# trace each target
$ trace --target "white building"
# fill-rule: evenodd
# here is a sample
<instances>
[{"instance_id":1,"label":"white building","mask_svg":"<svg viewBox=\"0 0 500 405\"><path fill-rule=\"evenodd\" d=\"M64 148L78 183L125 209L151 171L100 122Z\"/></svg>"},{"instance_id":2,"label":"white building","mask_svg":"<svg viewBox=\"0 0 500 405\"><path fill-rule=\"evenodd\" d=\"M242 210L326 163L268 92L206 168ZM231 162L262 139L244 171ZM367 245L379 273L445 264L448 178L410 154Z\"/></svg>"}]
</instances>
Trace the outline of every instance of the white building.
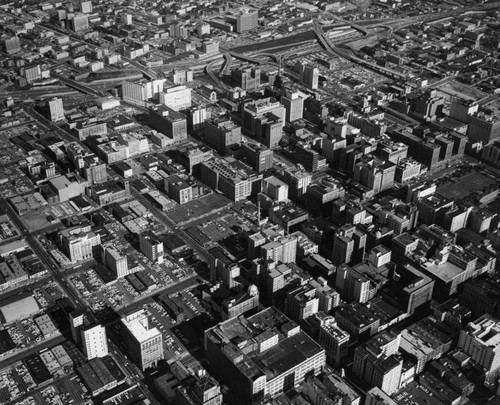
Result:
<instances>
[{"instance_id":1,"label":"white building","mask_svg":"<svg viewBox=\"0 0 500 405\"><path fill-rule=\"evenodd\" d=\"M82 343L84 352L88 360L98 357L104 357L108 355L108 348L106 332L105 327L101 325L95 325L83 329L81 332L82 338Z\"/></svg>"},{"instance_id":2,"label":"white building","mask_svg":"<svg viewBox=\"0 0 500 405\"><path fill-rule=\"evenodd\" d=\"M123 335L124 341L128 348L128 353L132 359L140 366L143 371L150 367L156 365L158 361L164 358L162 335L160 331L155 327L150 327L148 319L148 315L145 310L139 310L122 318L123 330Z\"/></svg>"},{"instance_id":3,"label":"white building","mask_svg":"<svg viewBox=\"0 0 500 405\"><path fill-rule=\"evenodd\" d=\"M50 118L52 122L57 122L65 119L63 103L63 100L59 98L52 98L48 103Z\"/></svg>"},{"instance_id":4,"label":"white building","mask_svg":"<svg viewBox=\"0 0 500 405\"><path fill-rule=\"evenodd\" d=\"M489 314L485 314L475 321L469 323L468 330L462 330L459 338L458 345L465 353L469 355L474 362L483 367L489 372L495 371L500 368L500 321Z\"/></svg>"},{"instance_id":5,"label":"white building","mask_svg":"<svg viewBox=\"0 0 500 405\"><path fill-rule=\"evenodd\" d=\"M159 102L176 111L184 110L191 107L192 98L191 95L191 89L184 86L176 86L167 89L163 92L159 92Z\"/></svg>"}]
</instances>

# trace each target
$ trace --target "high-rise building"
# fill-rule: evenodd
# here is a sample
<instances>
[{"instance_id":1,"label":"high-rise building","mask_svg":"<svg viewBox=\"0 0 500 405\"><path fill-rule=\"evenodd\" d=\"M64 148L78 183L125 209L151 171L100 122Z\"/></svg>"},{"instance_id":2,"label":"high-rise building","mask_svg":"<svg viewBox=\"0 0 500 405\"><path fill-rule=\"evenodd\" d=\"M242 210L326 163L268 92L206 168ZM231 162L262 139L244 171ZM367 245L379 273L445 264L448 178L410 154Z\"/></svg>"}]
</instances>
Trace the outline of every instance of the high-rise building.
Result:
<instances>
[{"instance_id":1,"label":"high-rise building","mask_svg":"<svg viewBox=\"0 0 500 405\"><path fill-rule=\"evenodd\" d=\"M325 364L326 355L324 350L295 323L273 306L247 318L242 316L233 318L219 324L205 331L205 352L208 360L217 376L234 392L238 392L238 398L241 404L254 404L261 401L266 397L271 398L291 389L304 381L306 375L311 374L317 375L322 369Z\"/></svg>"},{"instance_id":2,"label":"high-rise building","mask_svg":"<svg viewBox=\"0 0 500 405\"><path fill-rule=\"evenodd\" d=\"M328 316L320 326L318 341L321 346L325 349L328 358L332 360L337 367L341 364L343 359L347 356L348 352L350 335L339 327L333 317Z\"/></svg>"},{"instance_id":3,"label":"high-rise building","mask_svg":"<svg viewBox=\"0 0 500 405\"><path fill-rule=\"evenodd\" d=\"M467 329L461 331L458 343L458 347L471 357L474 362L484 368L489 373L496 373L500 368L500 321L489 314L485 314L473 322L470 322Z\"/></svg>"},{"instance_id":4,"label":"high-rise building","mask_svg":"<svg viewBox=\"0 0 500 405\"><path fill-rule=\"evenodd\" d=\"M186 117L182 114L169 108L169 107L160 104L151 107L149 111L148 124L153 128L170 138L174 143L181 142L187 139L187 122Z\"/></svg>"},{"instance_id":5,"label":"high-rise building","mask_svg":"<svg viewBox=\"0 0 500 405\"><path fill-rule=\"evenodd\" d=\"M285 301L285 314L295 321L300 322L317 313L319 308L319 298L316 297L316 289L308 284L303 286L300 286L288 292Z\"/></svg>"},{"instance_id":6,"label":"high-rise building","mask_svg":"<svg viewBox=\"0 0 500 405\"><path fill-rule=\"evenodd\" d=\"M263 192L268 196L278 202L284 201L288 200L288 185L276 177L272 176L264 179L263 188Z\"/></svg>"},{"instance_id":7,"label":"high-rise building","mask_svg":"<svg viewBox=\"0 0 500 405\"><path fill-rule=\"evenodd\" d=\"M184 110L191 107L191 102L192 98L191 95L192 89L185 86L175 86L164 90L166 91L159 92L159 103L165 105L170 108L176 111Z\"/></svg>"},{"instance_id":8,"label":"high-rise building","mask_svg":"<svg viewBox=\"0 0 500 405\"><path fill-rule=\"evenodd\" d=\"M42 73L41 66L39 65L34 65L36 66L25 67L24 70L24 76L26 79L27 83L31 84L32 83L42 78Z\"/></svg>"},{"instance_id":9,"label":"high-rise building","mask_svg":"<svg viewBox=\"0 0 500 405\"><path fill-rule=\"evenodd\" d=\"M236 33L240 33L254 29L258 26L258 10L248 8L239 11L235 17L236 21Z\"/></svg>"},{"instance_id":10,"label":"high-rise building","mask_svg":"<svg viewBox=\"0 0 500 405\"><path fill-rule=\"evenodd\" d=\"M271 240L260 247L261 256L263 259L270 260L277 262L286 263L295 263L296 258L297 244L297 238L291 234L287 236L283 236L276 239Z\"/></svg>"},{"instance_id":11,"label":"high-rise building","mask_svg":"<svg viewBox=\"0 0 500 405\"><path fill-rule=\"evenodd\" d=\"M224 116L211 119L205 123L205 143L209 146L215 149L222 155L226 155L227 146L238 145L241 143L241 127L232 121L229 116Z\"/></svg>"},{"instance_id":12,"label":"high-rise building","mask_svg":"<svg viewBox=\"0 0 500 405\"><path fill-rule=\"evenodd\" d=\"M122 24L127 25L132 25L133 20L133 16L131 14L123 13L121 15L121 20Z\"/></svg>"},{"instance_id":13,"label":"high-rise building","mask_svg":"<svg viewBox=\"0 0 500 405\"><path fill-rule=\"evenodd\" d=\"M71 26L73 30L73 31L78 32L83 31L89 28L89 25L88 16L84 14L75 14L72 20L70 20Z\"/></svg>"},{"instance_id":14,"label":"high-rise building","mask_svg":"<svg viewBox=\"0 0 500 405\"><path fill-rule=\"evenodd\" d=\"M252 67L245 67L243 68L238 68L232 72L233 79L233 83L235 87L239 87L247 91L253 91L257 90L260 86L260 80L261 72L260 68Z\"/></svg>"},{"instance_id":15,"label":"high-rise building","mask_svg":"<svg viewBox=\"0 0 500 405\"><path fill-rule=\"evenodd\" d=\"M309 88L313 90L318 89L319 81L319 69L313 66L309 65L301 65L300 77L300 81L304 84Z\"/></svg>"},{"instance_id":16,"label":"high-rise building","mask_svg":"<svg viewBox=\"0 0 500 405\"><path fill-rule=\"evenodd\" d=\"M101 244L101 238L100 234L91 231L91 227L78 225L64 230L60 232L59 237L60 244L63 251L71 261L73 263L91 258L93 253L93 248Z\"/></svg>"},{"instance_id":17,"label":"high-rise building","mask_svg":"<svg viewBox=\"0 0 500 405\"><path fill-rule=\"evenodd\" d=\"M63 104L63 100L60 98L53 98L48 101L48 105L50 120L53 122L57 122L65 119L65 116Z\"/></svg>"},{"instance_id":18,"label":"high-rise building","mask_svg":"<svg viewBox=\"0 0 500 405\"><path fill-rule=\"evenodd\" d=\"M150 260L155 263L163 263L164 259L164 247L163 243L152 231L148 230L149 231L145 231L139 235L140 249L143 254Z\"/></svg>"},{"instance_id":19,"label":"high-rise building","mask_svg":"<svg viewBox=\"0 0 500 405\"><path fill-rule=\"evenodd\" d=\"M20 51L21 49L20 41L18 37L14 36L15 37L7 38L2 41L3 49L7 54L14 54Z\"/></svg>"},{"instance_id":20,"label":"high-rise building","mask_svg":"<svg viewBox=\"0 0 500 405\"><path fill-rule=\"evenodd\" d=\"M366 343L356 348L353 364L353 373L359 378L367 383L371 387L377 386L389 395L391 395L399 389L403 361L398 352L401 340L401 334L397 334L389 331L385 331L376 335Z\"/></svg>"},{"instance_id":21,"label":"high-rise building","mask_svg":"<svg viewBox=\"0 0 500 405\"><path fill-rule=\"evenodd\" d=\"M133 361L144 371L149 368L155 366L158 362L164 358L162 333L155 327L153 327L149 324L148 315L144 309L142 309L128 315L121 319L122 325L122 334L124 342L128 349L128 353Z\"/></svg>"},{"instance_id":22,"label":"high-rise building","mask_svg":"<svg viewBox=\"0 0 500 405\"><path fill-rule=\"evenodd\" d=\"M242 129L244 133L254 137L270 148L275 147L281 139L282 135L282 129L285 123L285 109L281 103L271 98L266 98L255 101L249 103L242 108Z\"/></svg>"},{"instance_id":23,"label":"high-rise building","mask_svg":"<svg viewBox=\"0 0 500 405\"><path fill-rule=\"evenodd\" d=\"M117 278L121 278L126 276L126 275L130 274L127 257L124 253L120 252L114 245L110 244L103 246L103 259L104 263L114 274Z\"/></svg>"},{"instance_id":24,"label":"high-rise building","mask_svg":"<svg viewBox=\"0 0 500 405\"><path fill-rule=\"evenodd\" d=\"M105 327L101 325L94 325L92 326L85 327L81 330L82 340L82 344L84 352L88 360L95 358L99 358L104 357L108 355L108 348L106 332Z\"/></svg>"},{"instance_id":25,"label":"high-rise building","mask_svg":"<svg viewBox=\"0 0 500 405\"><path fill-rule=\"evenodd\" d=\"M273 164L273 151L261 145L261 144L247 142L242 144L241 149L241 155L244 161L253 169L259 173L267 170L272 168Z\"/></svg>"},{"instance_id":26,"label":"high-rise building","mask_svg":"<svg viewBox=\"0 0 500 405\"><path fill-rule=\"evenodd\" d=\"M285 95L281 97L281 101L286 111L286 122L292 122L300 119L303 117L304 105L304 99L301 94L302 93L296 92L291 92L287 91Z\"/></svg>"},{"instance_id":27,"label":"high-rise building","mask_svg":"<svg viewBox=\"0 0 500 405\"><path fill-rule=\"evenodd\" d=\"M80 310L75 310L69 314L69 319L70 325L73 341L77 344L81 343L82 336L81 332L84 325L84 312Z\"/></svg>"},{"instance_id":28,"label":"high-rise building","mask_svg":"<svg viewBox=\"0 0 500 405\"><path fill-rule=\"evenodd\" d=\"M92 1L85 0L81 0L79 6L81 13L88 14L92 13L93 9L92 5Z\"/></svg>"}]
</instances>

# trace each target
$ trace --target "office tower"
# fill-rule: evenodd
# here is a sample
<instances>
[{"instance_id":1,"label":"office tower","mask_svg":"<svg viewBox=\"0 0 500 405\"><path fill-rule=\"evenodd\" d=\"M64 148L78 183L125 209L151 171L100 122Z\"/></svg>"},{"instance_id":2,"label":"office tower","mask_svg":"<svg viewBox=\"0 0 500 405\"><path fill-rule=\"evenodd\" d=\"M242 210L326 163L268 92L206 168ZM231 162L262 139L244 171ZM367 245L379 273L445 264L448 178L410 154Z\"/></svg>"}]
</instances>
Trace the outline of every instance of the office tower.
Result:
<instances>
[{"instance_id":1,"label":"office tower","mask_svg":"<svg viewBox=\"0 0 500 405\"><path fill-rule=\"evenodd\" d=\"M471 356L472 361L485 369L487 373L493 373L499 371L500 367L500 321L489 314L485 314L473 322L470 322L466 330L461 331L458 343L458 347L462 349L467 355Z\"/></svg>"},{"instance_id":2,"label":"office tower","mask_svg":"<svg viewBox=\"0 0 500 405\"><path fill-rule=\"evenodd\" d=\"M263 187L263 192L268 196L274 200L278 202L284 201L288 200L288 185L284 182L274 176L264 178Z\"/></svg>"},{"instance_id":3,"label":"office tower","mask_svg":"<svg viewBox=\"0 0 500 405\"><path fill-rule=\"evenodd\" d=\"M84 315L83 311L79 310L78 310L71 312L69 315L69 319L72 336L74 342L78 344L81 342L82 336L81 332L84 324Z\"/></svg>"},{"instance_id":4,"label":"office tower","mask_svg":"<svg viewBox=\"0 0 500 405\"><path fill-rule=\"evenodd\" d=\"M333 317L329 316L320 326L318 342L325 350L328 358L332 360L337 367L341 364L343 359L347 356L348 352L350 335L339 327Z\"/></svg>"},{"instance_id":5,"label":"office tower","mask_svg":"<svg viewBox=\"0 0 500 405\"><path fill-rule=\"evenodd\" d=\"M303 117L304 105L304 99L299 92L290 92L287 90L285 95L281 97L281 101L286 111L286 122L292 122L300 119Z\"/></svg>"},{"instance_id":6,"label":"office tower","mask_svg":"<svg viewBox=\"0 0 500 405\"><path fill-rule=\"evenodd\" d=\"M248 8L239 11L235 18L236 18L236 33L240 33L251 30L258 27L258 10Z\"/></svg>"},{"instance_id":7,"label":"office tower","mask_svg":"<svg viewBox=\"0 0 500 405\"><path fill-rule=\"evenodd\" d=\"M98 357L104 357L108 355L108 348L106 332L105 327L101 325L94 325L86 327L81 330L82 340L82 344L84 352L88 360Z\"/></svg>"},{"instance_id":8,"label":"office tower","mask_svg":"<svg viewBox=\"0 0 500 405\"><path fill-rule=\"evenodd\" d=\"M128 353L132 360L144 371L149 368L155 366L158 362L164 358L162 333L155 327L150 327L148 319L148 313L143 309L125 316L121 320L122 326L122 334L124 342L128 349Z\"/></svg>"},{"instance_id":9,"label":"office tower","mask_svg":"<svg viewBox=\"0 0 500 405\"><path fill-rule=\"evenodd\" d=\"M21 48L19 37L15 36L11 38L7 38L2 41L3 49L8 55L13 54L18 52L22 49Z\"/></svg>"},{"instance_id":10,"label":"office tower","mask_svg":"<svg viewBox=\"0 0 500 405\"><path fill-rule=\"evenodd\" d=\"M63 103L63 100L59 98L53 98L48 101L49 114L51 122L57 122L65 119Z\"/></svg>"},{"instance_id":11,"label":"office tower","mask_svg":"<svg viewBox=\"0 0 500 405\"><path fill-rule=\"evenodd\" d=\"M63 251L71 261L73 263L91 258L93 254L93 248L101 244L101 235L91 231L90 226L77 226L65 229L59 233L59 241Z\"/></svg>"},{"instance_id":12,"label":"office tower","mask_svg":"<svg viewBox=\"0 0 500 405\"><path fill-rule=\"evenodd\" d=\"M164 249L163 242L159 238L155 236L153 232L148 230L144 232L139 235L140 251L150 260L154 263L163 263L164 259Z\"/></svg>"},{"instance_id":13,"label":"office tower","mask_svg":"<svg viewBox=\"0 0 500 405\"><path fill-rule=\"evenodd\" d=\"M88 14L92 13L93 9L92 5L92 1L81 0L79 6L81 13Z\"/></svg>"},{"instance_id":14,"label":"office tower","mask_svg":"<svg viewBox=\"0 0 500 405\"><path fill-rule=\"evenodd\" d=\"M306 65L301 67L300 78L301 82L307 86L309 88L313 90L318 89L319 81L319 69L315 67L308 65Z\"/></svg>"},{"instance_id":15,"label":"office tower","mask_svg":"<svg viewBox=\"0 0 500 405\"><path fill-rule=\"evenodd\" d=\"M378 334L366 343L356 348L353 364L353 373L359 378L367 383L370 388L375 386L380 388L390 396L399 389L399 385L403 362L401 357L398 352L401 340L401 335L394 332L385 331Z\"/></svg>"},{"instance_id":16,"label":"office tower","mask_svg":"<svg viewBox=\"0 0 500 405\"><path fill-rule=\"evenodd\" d=\"M285 109L281 103L271 98L267 98L249 102L242 109L242 132L253 137L263 143L269 148L275 147L281 139L282 135L282 129L285 123Z\"/></svg>"},{"instance_id":17,"label":"office tower","mask_svg":"<svg viewBox=\"0 0 500 405\"><path fill-rule=\"evenodd\" d=\"M241 153L242 157L246 163L259 173L271 169L273 165L273 151L265 147L260 144L247 142L241 145Z\"/></svg>"},{"instance_id":18,"label":"office tower","mask_svg":"<svg viewBox=\"0 0 500 405\"><path fill-rule=\"evenodd\" d=\"M205 129L204 133L205 137L205 143L209 146L217 150L222 155L226 155L228 146L239 145L241 142L241 127L232 121L228 115L211 119L205 123Z\"/></svg>"},{"instance_id":19,"label":"office tower","mask_svg":"<svg viewBox=\"0 0 500 405\"><path fill-rule=\"evenodd\" d=\"M232 72L233 79L233 83L235 87L239 87L247 91L253 91L257 90L260 86L260 80L261 72L260 68L250 67L245 67L243 68L238 68Z\"/></svg>"},{"instance_id":20,"label":"office tower","mask_svg":"<svg viewBox=\"0 0 500 405\"><path fill-rule=\"evenodd\" d=\"M191 103L192 99L191 95L192 89L185 86L175 86L170 88L169 88L159 92L159 103L165 105L170 108L176 111L184 110L191 107Z\"/></svg>"},{"instance_id":21,"label":"office tower","mask_svg":"<svg viewBox=\"0 0 500 405\"><path fill-rule=\"evenodd\" d=\"M148 125L165 135L173 141L170 141L176 143L187 139L187 121L184 115L165 106L160 104L154 106L149 109Z\"/></svg>"},{"instance_id":22,"label":"office tower","mask_svg":"<svg viewBox=\"0 0 500 405\"><path fill-rule=\"evenodd\" d=\"M83 31L89 28L88 16L84 14L76 14L70 22L72 27L73 31L78 32Z\"/></svg>"},{"instance_id":23,"label":"office tower","mask_svg":"<svg viewBox=\"0 0 500 405\"><path fill-rule=\"evenodd\" d=\"M131 14L122 13L121 16L121 20L122 24L127 25L132 25L133 17Z\"/></svg>"},{"instance_id":24,"label":"office tower","mask_svg":"<svg viewBox=\"0 0 500 405\"><path fill-rule=\"evenodd\" d=\"M285 299L285 314L295 321L300 322L317 313L319 308L319 298L316 297L316 289L310 285L305 285L289 291Z\"/></svg>"},{"instance_id":25,"label":"office tower","mask_svg":"<svg viewBox=\"0 0 500 405\"><path fill-rule=\"evenodd\" d=\"M117 278L121 278L126 276L126 275L130 274L128 265L128 261L126 255L118 250L115 246L111 245L107 245L103 247L103 260L105 264L114 274Z\"/></svg>"}]
</instances>

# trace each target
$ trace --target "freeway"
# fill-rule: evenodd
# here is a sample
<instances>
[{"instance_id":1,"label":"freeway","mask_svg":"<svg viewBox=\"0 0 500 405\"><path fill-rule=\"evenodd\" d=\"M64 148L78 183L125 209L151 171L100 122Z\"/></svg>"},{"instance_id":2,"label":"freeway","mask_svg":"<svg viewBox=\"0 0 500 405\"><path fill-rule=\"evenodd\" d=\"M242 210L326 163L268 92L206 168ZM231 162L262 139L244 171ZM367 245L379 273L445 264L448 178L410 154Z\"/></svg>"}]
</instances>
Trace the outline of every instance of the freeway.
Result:
<instances>
[{"instance_id":1,"label":"freeway","mask_svg":"<svg viewBox=\"0 0 500 405\"><path fill-rule=\"evenodd\" d=\"M93 95L93 96L102 97L104 94L99 91L97 91L90 87L78 82L71 79L69 79L57 74L54 74L54 77L57 77L61 83L65 84L67 86L75 89L86 94Z\"/></svg>"},{"instance_id":2,"label":"freeway","mask_svg":"<svg viewBox=\"0 0 500 405\"><path fill-rule=\"evenodd\" d=\"M230 87L221 81L219 77L214 73L214 66L220 62L218 59L207 64L205 69L207 74L208 74L211 79L216 85L218 87L224 91L229 91Z\"/></svg>"},{"instance_id":3,"label":"freeway","mask_svg":"<svg viewBox=\"0 0 500 405\"><path fill-rule=\"evenodd\" d=\"M391 69L380 66L357 57L351 52L344 49L339 48L334 45L329 38L324 32L322 28L315 19L314 24L314 30L317 36L321 43L328 52L336 56L338 56L357 64L383 74L392 78L401 79L406 79L406 75L400 73Z\"/></svg>"}]
</instances>

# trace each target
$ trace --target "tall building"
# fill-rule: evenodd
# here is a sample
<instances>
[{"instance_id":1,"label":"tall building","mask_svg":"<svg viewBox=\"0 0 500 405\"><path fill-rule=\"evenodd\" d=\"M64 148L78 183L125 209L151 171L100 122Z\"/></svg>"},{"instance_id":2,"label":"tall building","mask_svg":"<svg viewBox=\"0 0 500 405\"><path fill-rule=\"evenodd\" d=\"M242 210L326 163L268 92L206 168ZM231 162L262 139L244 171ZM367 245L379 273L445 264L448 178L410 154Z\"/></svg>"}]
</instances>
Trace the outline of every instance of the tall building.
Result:
<instances>
[{"instance_id":1,"label":"tall building","mask_svg":"<svg viewBox=\"0 0 500 405\"><path fill-rule=\"evenodd\" d=\"M285 300L285 314L295 321L300 322L317 313L319 308L319 299L316 295L316 289L310 285L304 285L290 291L288 293Z\"/></svg>"},{"instance_id":2,"label":"tall building","mask_svg":"<svg viewBox=\"0 0 500 405\"><path fill-rule=\"evenodd\" d=\"M148 124L154 129L162 133L171 139L174 143L183 141L187 139L187 122L186 117L182 114L166 106L160 104L152 107L149 110Z\"/></svg>"},{"instance_id":3,"label":"tall building","mask_svg":"<svg viewBox=\"0 0 500 405\"><path fill-rule=\"evenodd\" d=\"M147 230L139 235L140 251L150 260L155 263L163 263L164 259L164 246L162 241L151 231Z\"/></svg>"},{"instance_id":4,"label":"tall building","mask_svg":"<svg viewBox=\"0 0 500 405\"><path fill-rule=\"evenodd\" d=\"M77 344L81 343L82 337L81 332L84 326L84 312L80 310L77 310L70 313L69 316L70 327L72 335L73 341Z\"/></svg>"},{"instance_id":5,"label":"tall building","mask_svg":"<svg viewBox=\"0 0 500 405\"><path fill-rule=\"evenodd\" d=\"M108 355L108 346L106 332L105 327L101 325L95 325L86 327L81 330L82 340L82 344L84 352L88 360L95 358L99 358L104 357Z\"/></svg>"},{"instance_id":6,"label":"tall building","mask_svg":"<svg viewBox=\"0 0 500 405\"><path fill-rule=\"evenodd\" d=\"M142 309L128 315L121 319L122 325L122 334L124 342L128 349L127 352L133 361L144 371L149 368L155 366L158 362L164 358L162 333L157 328L150 325L146 311Z\"/></svg>"},{"instance_id":7,"label":"tall building","mask_svg":"<svg viewBox=\"0 0 500 405\"><path fill-rule=\"evenodd\" d=\"M128 261L126 255L118 250L114 245L109 244L104 246L103 247L103 259L104 263L114 274L118 278L124 277L130 273L128 265Z\"/></svg>"},{"instance_id":8,"label":"tall building","mask_svg":"<svg viewBox=\"0 0 500 405\"><path fill-rule=\"evenodd\" d=\"M398 352L401 340L401 334L397 334L389 331L384 331L375 336L366 343L356 348L353 363L353 373L359 378L367 383L371 387L378 387L390 396L397 391L399 387L403 361Z\"/></svg>"},{"instance_id":9,"label":"tall building","mask_svg":"<svg viewBox=\"0 0 500 405\"><path fill-rule=\"evenodd\" d=\"M286 111L286 122L292 122L300 119L303 117L304 105L304 99L301 94L302 93L296 92L290 92L287 90L285 95L281 97L281 101Z\"/></svg>"},{"instance_id":10,"label":"tall building","mask_svg":"<svg viewBox=\"0 0 500 405\"><path fill-rule=\"evenodd\" d=\"M305 170L301 167L297 166L295 167L289 167L278 173L277 177L279 178L287 184L288 184L291 197L299 197L307 192L307 188L312 181L312 173Z\"/></svg>"},{"instance_id":11,"label":"tall building","mask_svg":"<svg viewBox=\"0 0 500 405\"><path fill-rule=\"evenodd\" d=\"M258 10L249 8L246 8L239 11L235 17L236 21L236 33L240 33L254 29L258 26Z\"/></svg>"},{"instance_id":12,"label":"tall building","mask_svg":"<svg viewBox=\"0 0 500 405\"><path fill-rule=\"evenodd\" d=\"M281 103L271 98L267 98L249 102L242 109L242 132L252 136L270 148L275 147L281 139L282 135L282 129L285 123L285 109Z\"/></svg>"},{"instance_id":13,"label":"tall building","mask_svg":"<svg viewBox=\"0 0 500 405\"><path fill-rule=\"evenodd\" d=\"M205 124L204 138L207 145L217 150L222 155L226 155L228 146L239 145L241 142L241 127L232 121L229 116L221 116L223 117L218 117L208 120Z\"/></svg>"},{"instance_id":14,"label":"tall building","mask_svg":"<svg viewBox=\"0 0 500 405\"><path fill-rule=\"evenodd\" d=\"M266 397L271 398L291 389L304 381L306 374L319 374L325 364L326 355L324 350L295 323L273 306L247 318L242 316L233 318L217 325L205 331L205 352L207 358L218 378L228 385L232 392L237 392L240 403L245 404L252 404L260 402Z\"/></svg>"},{"instance_id":15,"label":"tall building","mask_svg":"<svg viewBox=\"0 0 500 405\"><path fill-rule=\"evenodd\" d=\"M78 225L61 231L59 235L59 241L62 249L69 259L73 263L91 258L93 254L93 248L101 244L101 238L100 234L91 231L91 227Z\"/></svg>"},{"instance_id":16,"label":"tall building","mask_svg":"<svg viewBox=\"0 0 500 405\"><path fill-rule=\"evenodd\" d=\"M78 32L86 30L90 27L89 26L88 16L84 14L75 14L73 18L70 22L72 30L78 33Z\"/></svg>"},{"instance_id":17,"label":"tall building","mask_svg":"<svg viewBox=\"0 0 500 405\"><path fill-rule=\"evenodd\" d=\"M500 368L500 321L489 314L485 314L473 322L470 322L467 329L461 331L458 343L458 347L471 357L474 362L484 368L487 372L496 374Z\"/></svg>"},{"instance_id":18,"label":"tall building","mask_svg":"<svg viewBox=\"0 0 500 405\"><path fill-rule=\"evenodd\" d=\"M86 0L81 0L79 6L80 11L81 13L88 14L92 13L93 9L92 5L92 1Z\"/></svg>"},{"instance_id":19,"label":"tall building","mask_svg":"<svg viewBox=\"0 0 500 405\"><path fill-rule=\"evenodd\" d=\"M300 81L304 84L309 88L313 90L318 89L319 81L319 69L310 65L303 65L302 67L301 65L300 77Z\"/></svg>"},{"instance_id":20,"label":"tall building","mask_svg":"<svg viewBox=\"0 0 500 405\"><path fill-rule=\"evenodd\" d=\"M337 367L341 365L343 359L347 356L348 352L350 335L339 327L333 317L329 316L320 326L318 341L321 346L325 349L328 358L332 360Z\"/></svg>"},{"instance_id":21,"label":"tall building","mask_svg":"<svg viewBox=\"0 0 500 405\"><path fill-rule=\"evenodd\" d=\"M131 14L123 13L121 15L121 20L122 24L127 25L132 25L133 17Z\"/></svg>"},{"instance_id":22,"label":"tall building","mask_svg":"<svg viewBox=\"0 0 500 405\"><path fill-rule=\"evenodd\" d=\"M259 173L271 169L273 165L273 151L259 144L247 142L242 144L241 149L241 156L245 162L253 169Z\"/></svg>"},{"instance_id":23,"label":"tall building","mask_svg":"<svg viewBox=\"0 0 500 405\"><path fill-rule=\"evenodd\" d=\"M2 41L3 49L7 54L14 54L20 51L21 47L19 37L15 36L11 38L7 38Z\"/></svg>"},{"instance_id":24,"label":"tall building","mask_svg":"<svg viewBox=\"0 0 500 405\"><path fill-rule=\"evenodd\" d=\"M159 103L165 105L170 108L176 111L184 110L191 107L191 103L192 99L191 95L192 89L185 86L180 85L165 89L165 91L159 93Z\"/></svg>"},{"instance_id":25,"label":"tall building","mask_svg":"<svg viewBox=\"0 0 500 405\"><path fill-rule=\"evenodd\" d=\"M282 236L278 238L272 239L268 242L260 246L261 257L267 260L271 260L277 263L295 263L296 258L297 246L297 238L291 234L287 236Z\"/></svg>"},{"instance_id":26,"label":"tall building","mask_svg":"<svg viewBox=\"0 0 500 405\"><path fill-rule=\"evenodd\" d=\"M53 98L48 101L49 116L51 121L53 122L57 122L65 119L65 115L64 111L63 100L60 98Z\"/></svg>"},{"instance_id":27,"label":"tall building","mask_svg":"<svg viewBox=\"0 0 500 405\"><path fill-rule=\"evenodd\" d=\"M238 68L232 72L233 79L233 83L235 87L239 87L247 91L253 91L257 90L260 86L260 80L261 72L260 68L252 67L245 67L243 68Z\"/></svg>"}]
</instances>

